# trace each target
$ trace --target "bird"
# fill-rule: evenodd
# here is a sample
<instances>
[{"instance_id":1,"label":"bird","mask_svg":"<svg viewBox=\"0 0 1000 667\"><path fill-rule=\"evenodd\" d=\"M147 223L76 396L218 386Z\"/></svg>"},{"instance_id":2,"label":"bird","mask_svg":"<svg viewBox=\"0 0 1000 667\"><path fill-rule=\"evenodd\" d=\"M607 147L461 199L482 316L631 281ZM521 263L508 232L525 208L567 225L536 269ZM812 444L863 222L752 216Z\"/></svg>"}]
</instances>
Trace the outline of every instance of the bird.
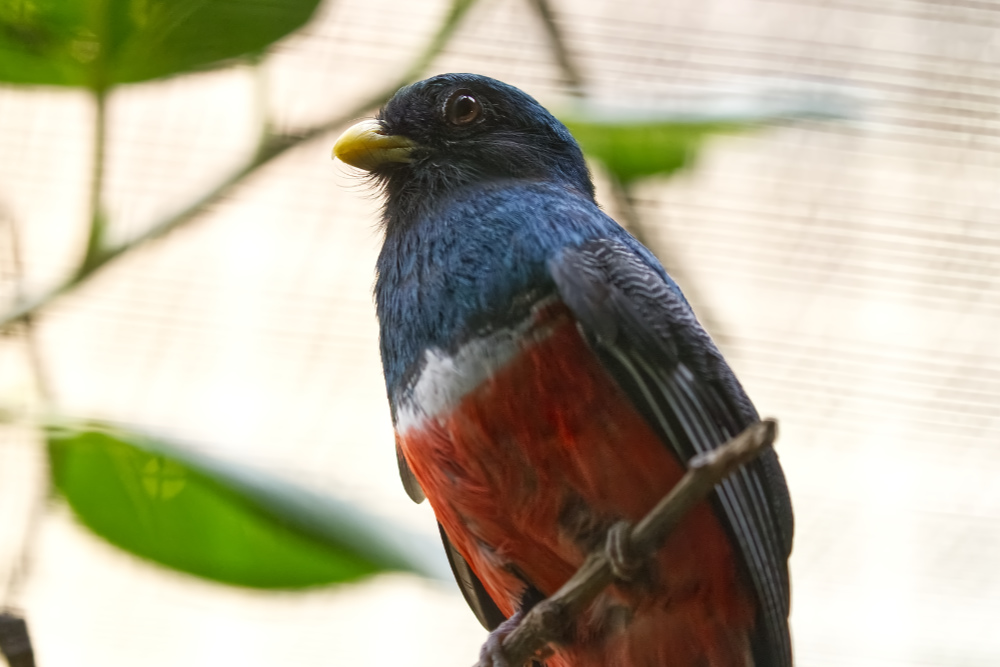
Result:
<instances>
[{"instance_id":1,"label":"bird","mask_svg":"<svg viewBox=\"0 0 1000 667\"><path fill-rule=\"evenodd\" d=\"M382 196L382 244L376 265L374 297L380 332L379 344L402 484L413 501L430 500L451 567L468 605L490 633L479 664L504 665L500 642L525 613L564 584L617 523L638 520L679 481L692 457L716 448L759 419L755 407L680 290L653 253L601 209L583 152L567 128L531 96L516 87L482 75L450 72L402 87L375 115L348 128L334 143L334 157L367 173ZM726 479L682 521L637 578L617 581L602 593L537 663L550 667L787 667L791 666L789 562L794 522L787 484L776 454L771 449Z\"/></svg>"}]
</instances>

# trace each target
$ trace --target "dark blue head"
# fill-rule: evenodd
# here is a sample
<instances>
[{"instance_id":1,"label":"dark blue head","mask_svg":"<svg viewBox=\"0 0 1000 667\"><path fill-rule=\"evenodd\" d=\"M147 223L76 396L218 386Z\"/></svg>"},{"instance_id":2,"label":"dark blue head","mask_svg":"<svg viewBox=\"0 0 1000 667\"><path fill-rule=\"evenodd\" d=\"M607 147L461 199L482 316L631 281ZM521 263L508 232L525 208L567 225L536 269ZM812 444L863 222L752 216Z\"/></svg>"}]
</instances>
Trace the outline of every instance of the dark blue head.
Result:
<instances>
[{"instance_id":1,"label":"dark blue head","mask_svg":"<svg viewBox=\"0 0 1000 667\"><path fill-rule=\"evenodd\" d=\"M338 140L334 153L345 162L369 170L384 187L386 198L385 222L390 227L403 225L437 206L465 186L517 180L560 183L593 200L593 187L582 153L569 131L532 97L518 89L497 80L474 74L443 74L401 88L377 115L376 121L357 125Z\"/></svg>"}]
</instances>

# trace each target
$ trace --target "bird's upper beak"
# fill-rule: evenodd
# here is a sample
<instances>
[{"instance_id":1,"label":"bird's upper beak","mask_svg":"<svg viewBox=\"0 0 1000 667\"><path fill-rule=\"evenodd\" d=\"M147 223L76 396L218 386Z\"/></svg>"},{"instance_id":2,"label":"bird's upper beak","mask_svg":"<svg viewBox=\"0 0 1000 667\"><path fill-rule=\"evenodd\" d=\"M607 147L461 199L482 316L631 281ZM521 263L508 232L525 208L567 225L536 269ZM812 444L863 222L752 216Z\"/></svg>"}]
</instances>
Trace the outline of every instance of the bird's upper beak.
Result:
<instances>
[{"instance_id":1,"label":"bird's upper beak","mask_svg":"<svg viewBox=\"0 0 1000 667\"><path fill-rule=\"evenodd\" d=\"M347 129L337 140L333 148L333 156L350 165L369 171L388 163L407 163L412 161L410 155L417 143L403 136L386 134L381 124L377 120L370 119L358 123Z\"/></svg>"}]
</instances>

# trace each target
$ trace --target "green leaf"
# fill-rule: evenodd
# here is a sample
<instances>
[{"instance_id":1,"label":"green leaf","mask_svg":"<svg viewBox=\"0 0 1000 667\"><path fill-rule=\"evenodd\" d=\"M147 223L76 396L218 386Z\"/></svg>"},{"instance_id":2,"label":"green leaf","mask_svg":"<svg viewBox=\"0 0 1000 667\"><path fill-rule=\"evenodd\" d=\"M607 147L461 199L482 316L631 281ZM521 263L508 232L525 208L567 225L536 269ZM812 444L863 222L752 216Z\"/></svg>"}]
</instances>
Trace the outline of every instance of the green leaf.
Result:
<instances>
[{"instance_id":1,"label":"green leaf","mask_svg":"<svg viewBox=\"0 0 1000 667\"><path fill-rule=\"evenodd\" d=\"M655 175L666 176L688 166L693 162L704 138L711 134L736 130L740 126L722 123L687 121L631 121L617 122L606 119L563 118L563 120L586 154L600 161L610 173L620 181L626 184L639 178Z\"/></svg>"},{"instance_id":2,"label":"green leaf","mask_svg":"<svg viewBox=\"0 0 1000 667\"><path fill-rule=\"evenodd\" d=\"M47 435L54 488L66 499L82 523L117 547L172 568L220 582L262 588L294 588L349 581L385 570L409 570L445 579L447 568L429 539L425 540L390 527L345 502L307 490L257 470L213 459L166 441L108 425L90 424L80 428L52 427Z\"/></svg>"},{"instance_id":3,"label":"green leaf","mask_svg":"<svg viewBox=\"0 0 1000 667\"><path fill-rule=\"evenodd\" d=\"M311 16L320 0L0 0L0 81L23 84L49 84L88 87L99 91L115 84L141 81L213 66L235 58L257 54L277 40L302 26Z\"/></svg>"},{"instance_id":4,"label":"green leaf","mask_svg":"<svg viewBox=\"0 0 1000 667\"><path fill-rule=\"evenodd\" d=\"M745 131L779 120L812 119L843 119L855 116L860 101L831 86L795 84L784 87L749 86L741 92L710 95L690 100L682 100L670 107L645 105L639 100L634 106L604 105L590 101L579 102L559 117L579 142L584 153L601 162L612 176L624 184L649 176L667 176L692 165L706 139L712 135Z\"/></svg>"}]
</instances>

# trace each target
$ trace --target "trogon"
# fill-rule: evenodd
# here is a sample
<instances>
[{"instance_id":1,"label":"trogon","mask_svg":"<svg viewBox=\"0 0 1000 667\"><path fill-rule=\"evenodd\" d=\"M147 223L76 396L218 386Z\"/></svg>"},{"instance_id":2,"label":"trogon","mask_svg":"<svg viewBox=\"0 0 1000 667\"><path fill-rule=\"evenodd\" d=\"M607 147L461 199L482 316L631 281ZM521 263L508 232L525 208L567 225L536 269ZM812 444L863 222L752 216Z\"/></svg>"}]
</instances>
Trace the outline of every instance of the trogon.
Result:
<instances>
[{"instance_id":1,"label":"trogon","mask_svg":"<svg viewBox=\"0 0 1000 667\"><path fill-rule=\"evenodd\" d=\"M653 254L600 209L582 152L568 130L530 95L500 81L474 74L444 74L401 88L373 118L351 127L335 142L334 156L369 173L384 195L384 242L377 263L375 294L383 365L403 484L414 501L430 500L457 582L478 619L497 636L539 601L555 592L605 540L611 524L638 520L677 483L693 456L717 447L759 419L755 408L682 294ZM790 667L788 560L794 524L785 479L774 452L770 450L723 481L675 530L640 578L608 587L543 659L547 667Z\"/></svg>"}]
</instances>

